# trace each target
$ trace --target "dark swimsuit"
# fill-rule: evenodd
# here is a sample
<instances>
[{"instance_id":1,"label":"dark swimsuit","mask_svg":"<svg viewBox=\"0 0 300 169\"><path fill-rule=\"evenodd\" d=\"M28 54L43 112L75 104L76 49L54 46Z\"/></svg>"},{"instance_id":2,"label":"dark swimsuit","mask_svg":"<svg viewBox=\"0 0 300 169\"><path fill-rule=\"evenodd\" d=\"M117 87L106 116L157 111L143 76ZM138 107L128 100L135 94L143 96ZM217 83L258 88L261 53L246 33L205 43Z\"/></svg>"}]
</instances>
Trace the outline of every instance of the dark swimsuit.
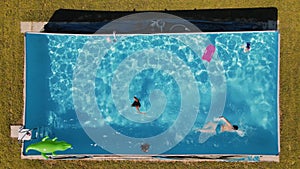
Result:
<instances>
[{"instance_id":1,"label":"dark swimsuit","mask_svg":"<svg viewBox=\"0 0 300 169\"><path fill-rule=\"evenodd\" d=\"M140 107L141 105L139 101L134 101L131 106L134 107Z\"/></svg>"},{"instance_id":2,"label":"dark swimsuit","mask_svg":"<svg viewBox=\"0 0 300 169\"><path fill-rule=\"evenodd\" d=\"M216 131L216 134L220 134L222 131L222 124L218 124L215 131Z\"/></svg>"},{"instance_id":3,"label":"dark swimsuit","mask_svg":"<svg viewBox=\"0 0 300 169\"><path fill-rule=\"evenodd\" d=\"M247 42L246 45L246 49L250 50L250 42Z\"/></svg>"}]
</instances>

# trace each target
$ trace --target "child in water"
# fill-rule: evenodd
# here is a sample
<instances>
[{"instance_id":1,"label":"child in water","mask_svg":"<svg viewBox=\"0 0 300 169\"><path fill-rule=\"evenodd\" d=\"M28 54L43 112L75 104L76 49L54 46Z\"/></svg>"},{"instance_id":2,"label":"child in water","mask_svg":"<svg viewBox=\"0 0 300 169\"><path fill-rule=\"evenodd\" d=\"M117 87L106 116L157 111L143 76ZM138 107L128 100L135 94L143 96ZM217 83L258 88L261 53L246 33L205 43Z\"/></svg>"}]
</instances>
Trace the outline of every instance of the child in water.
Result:
<instances>
[{"instance_id":1,"label":"child in water","mask_svg":"<svg viewBox=\"0 0 300 169\"><path fill-rule=\"evenodd\" d=\"M131 106L134 107L136 107L137 112L140 114L147 114L142 112L139 110L139 109L141 105L138 98L134 96L134 101Z\"/></svg>"},{"instance_id":2,"label":"child in water","mask_svg":"<svg viewBox=\"0 0 300 169\"><path fill-rule=\"evenodd\" d=\"M250 46L250 42L248 42L247 42L245 47L244 45L244 51L245 53L250 51L251 47Z\"/></svg>"}]
</instances>

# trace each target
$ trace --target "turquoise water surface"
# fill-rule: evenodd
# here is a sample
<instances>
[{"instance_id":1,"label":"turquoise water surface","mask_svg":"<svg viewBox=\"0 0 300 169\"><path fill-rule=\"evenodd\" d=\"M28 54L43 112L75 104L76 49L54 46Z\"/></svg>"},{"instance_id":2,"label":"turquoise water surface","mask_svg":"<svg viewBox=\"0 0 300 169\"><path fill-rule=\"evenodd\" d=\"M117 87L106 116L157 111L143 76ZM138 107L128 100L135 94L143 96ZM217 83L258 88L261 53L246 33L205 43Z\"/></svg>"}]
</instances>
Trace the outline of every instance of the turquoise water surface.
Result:
<instances>
[{"instance_id":1,"label":"turquoise water surface","mask_svg":"<svg viewBox=\"0 0 300 169\"><path fill-rule=\"evenodd\" d=\"M25 124L27 128L47 127L52 135L73 144L73 148L62 153L67 154L207 154L278 154L278 60L278 32L243 32L241 33L214 33L131 35L118 35L115 42L112 35L84 35L40 34L26 33L26 95ZM221 115L225 117L233 124L237 124L242 134L223 132L225 133L208 135L195 131L206 123ZM210 43L217 48L211 62L200 59ZM133 96L137 96L142 104L140 110L146 115L137 113L135 108L130 106L133 101ZM140 146L146 143L150 145L148 153L141 151ZM250 41L251 47L250 52L244 52L243 46ZM25 143L25 147L32 143L41 140L38 139ZM31 151L25 154L38 154Z\"/></svg>"}]
</instances>

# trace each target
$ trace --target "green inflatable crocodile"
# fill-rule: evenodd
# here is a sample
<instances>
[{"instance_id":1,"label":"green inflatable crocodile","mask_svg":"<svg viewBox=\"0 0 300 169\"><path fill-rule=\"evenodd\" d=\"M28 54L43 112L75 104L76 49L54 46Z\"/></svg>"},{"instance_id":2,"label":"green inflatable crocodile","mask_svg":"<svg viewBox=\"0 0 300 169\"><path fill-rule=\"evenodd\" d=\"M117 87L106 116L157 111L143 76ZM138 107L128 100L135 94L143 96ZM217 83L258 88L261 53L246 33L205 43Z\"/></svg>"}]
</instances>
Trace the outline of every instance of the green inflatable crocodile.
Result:
<instances>
[{"instance_id":1,"label":"green inflatable crocodile","mask_svg":"<svg viewBox=\"0 0 300 169\"><path fill-rule=\"evenodd\" d=\"M57 139L56 137L51 140L52 139L47 139L50 137L46 136L47 137L43 138L41 142L35 143L30 145L26 148L26 152L28 152L30 150L35 150L41 152L41 154L44 158L48 159L48 156L47 158L46 153L52 153L53 156L56 156L55 151L64 151L72 147L72 145L64 141L56 141Z\"/></svg>"}]
</instances>

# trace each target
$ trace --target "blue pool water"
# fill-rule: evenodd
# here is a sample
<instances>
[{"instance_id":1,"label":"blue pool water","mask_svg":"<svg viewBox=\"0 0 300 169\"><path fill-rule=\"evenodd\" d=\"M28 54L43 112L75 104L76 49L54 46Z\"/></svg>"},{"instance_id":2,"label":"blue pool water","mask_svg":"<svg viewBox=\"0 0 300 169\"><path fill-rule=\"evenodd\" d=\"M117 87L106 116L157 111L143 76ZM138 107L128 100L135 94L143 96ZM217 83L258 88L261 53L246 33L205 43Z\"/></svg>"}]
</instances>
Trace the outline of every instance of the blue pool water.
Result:
<instances>
[{"instance_id":1,"label":"blue pool water","mask_svg":"<svg viewBox=\"0 0 300 169\"><path fill-rule=\"evenodd\" d=\"M246 32L242 33L184 34L138 35L120 35L114 43L112 35L84 35L40 34L26 33L26 95L25 124L26 128L33 128L37 127L41 129L37 139L25 143L25 147L34 142L40 141L45 134L68 142L72 144L74 148L60 153L65 154L205 154L278 154L278 81L278 32ZM224 132L220 134L207 134L195 132L206 123L222 115L231 122L238 125L242 134ZM208 44L212 44L217 48L212 60L208 62L201 59ZM133 101L133 96L137 96L141 102L141 110L147 115L137 114L135 108L129 107ZM251 52L244 52L243 45L250 41L251 45ZM146 143L150 145L149 152L141 151L140 146ZM30 151L24 155L39 154L36 152Z\"/></svg>"}]
</instances>

